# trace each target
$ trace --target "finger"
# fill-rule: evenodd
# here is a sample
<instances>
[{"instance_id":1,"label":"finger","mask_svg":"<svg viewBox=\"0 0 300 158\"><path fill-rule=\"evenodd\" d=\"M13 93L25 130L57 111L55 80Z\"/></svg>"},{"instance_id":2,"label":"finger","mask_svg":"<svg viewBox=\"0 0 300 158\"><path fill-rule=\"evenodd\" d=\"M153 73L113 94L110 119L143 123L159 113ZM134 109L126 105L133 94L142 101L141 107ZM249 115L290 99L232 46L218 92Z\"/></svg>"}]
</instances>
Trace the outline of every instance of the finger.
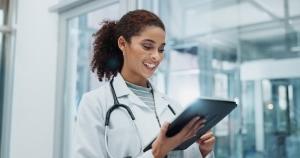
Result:
<instances>
[{"instance_id":1,"label":"finger","mask_svg":"<svg viewBox=\"0 0 300 158\"><path fill-rule=\"evenodd\" d=\"M166 122L165 122L161 128L160 131L159 138L162 139L166 137L166 133L168 129L170 123Z\"/></svg>"},{"instance_id":2,"label":"finger","mask_svg":"<svg viewBox=\"0 0 300 158\"><path fill-rule=\"evenodd\" d=\"M206 140L201 141L201 144L211 144L215 143L215 137L212 137Z\"/></svg>"},{"instance_id":3,"label":"finger","mask_svg":"<svg viewBox=\"0 0 300 158\"><path fill-rule=\"evenodd\" d=\"M202 121L198 121L197 123L190 132L190 133L195 135L199 129L203 126L204 126L204 122Z\"/></svg>"},{"instance_id":4,"label":"finger","mask_svg":"<svg viewBox=\"0 0 300 158\"><path fill-rule=\"evenodd\" d=\"M186 131L185 136L184 134L185 139L188 139L195 136L199 129L203 128L204 124L206 120L204 119L201 119L197 120L194 124L189 130L190 131Z\"/></svg>"},{"instance_id":5,"label":"finger","mask_svg":"<svg viewBox=\"0 0 300 158\"><path fill-rule=\"evenodd\" d=\"M199 118L198 116L194 118L190 121L189 122L184 128L184 129L190 131L187 129L191 129L194 125L196 123L200 120L200 116Z\"/></svg>"},{"instance_id":6,"label":"finger","mask_svg":"<svg viewBox=\"0 0 300 158\"><path fill-rule=\"evenodd\" d=\"M199 129L203 128L204 125L206 121L205 119L200 119L200 120L196 122L196 123L192 128L189 133L196 134Z\"/></svg>"},{"instance_id":7,"label":"finger","mask_svg":"<svg viewBox=\"0 0 300 158\"><path fill-rule=\"evenodd\" d=\"M198 130L191 132L190 134L186 136L186 140L187 140L196 136L198 131ZM200 125L199 129L203 128L204 127L203 123L202 125Z\"/></svg>"},{"instance_id":8,"label":"finger","mask_svg":"<svg viewBox=\"0 0 300 158\"><path fill-rule=\"evenodd\" d=\"M208 139L213 136L213 133L210 131L206 133L200 137L201 140L205 140Z\"/></svg>"},{"instance_id":9,"label":"finger","mask_svg":"<svg viewBox=\"0 0 300 158\"><path fill-rule=\"evenodd\" d=\"M200 118L201 117L196 117L194 118L190 121L189 122L177 135L179 136L177 137L184 138L185 137L187 133L191 130L193 126Z\"/></svg>"},{"instance_id":10,"label":"finger","mask_svg":"<svg viewBox=\"0 0 300 158\"><path fill-rule=\"evenodd\" d=\"M195 136L199 129L203 128L204 126L204 124L205 120L199 120L194 126L186 135L186 136L190 137L191 136Z\"/></svg>"}]
</instances>

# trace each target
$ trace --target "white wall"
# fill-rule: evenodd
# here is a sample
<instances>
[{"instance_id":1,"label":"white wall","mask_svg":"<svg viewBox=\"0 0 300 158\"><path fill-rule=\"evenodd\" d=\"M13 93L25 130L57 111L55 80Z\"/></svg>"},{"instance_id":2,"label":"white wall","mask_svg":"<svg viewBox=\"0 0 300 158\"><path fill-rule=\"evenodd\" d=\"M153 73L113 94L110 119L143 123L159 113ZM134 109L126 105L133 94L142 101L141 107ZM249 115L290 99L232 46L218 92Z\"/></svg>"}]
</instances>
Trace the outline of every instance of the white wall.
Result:
<instances>
[{"instance_id":1,"label":"white wall","mask_svg":"<svg viewBox=\"0 0 300 158\"><path fill-rule=\"evenodd\" d=\"M300 69L299 71L300 63L300 58L295 58L291 59L286 59L276 60L272 59L264 60L259 60L248 62L242 64L240 69L241 73L241 80L253 80L270 79L289 78L293 78L300 77Z\"/></svg>"},{"instance_id":2,"label":"white wall","mask_svg":"<svg viewBox=\"0 0 300 158\"><path fill-rule=\"evenodd\" d=\"M11 126L10 158L53 158L53 144L55 96L56 65L57 47L58 15L54 13L49 13L48 8L56 4L59 0L18 0L17 17L17 28L15 63L14 81Z\"/></svg>"}]
</instances>

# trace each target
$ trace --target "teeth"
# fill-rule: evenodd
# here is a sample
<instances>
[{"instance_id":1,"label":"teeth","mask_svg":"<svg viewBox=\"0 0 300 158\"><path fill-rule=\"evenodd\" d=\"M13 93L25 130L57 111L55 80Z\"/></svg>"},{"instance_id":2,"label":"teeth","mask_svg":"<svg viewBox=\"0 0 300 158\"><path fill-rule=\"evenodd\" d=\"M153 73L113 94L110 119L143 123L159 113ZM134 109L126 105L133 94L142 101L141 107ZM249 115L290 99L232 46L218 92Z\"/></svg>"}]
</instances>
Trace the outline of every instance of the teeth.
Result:
<instances>
[{"instance_id":1,"label":"teeth","mask_svg":"<svg viewBox=\"0 0 300 158\"><path fill-rule=\"evenodd\" d=\"M147 67L152 68L154 68L156 65L155 64L145 63L144 63Z\"/></svg>"}]
</instances>

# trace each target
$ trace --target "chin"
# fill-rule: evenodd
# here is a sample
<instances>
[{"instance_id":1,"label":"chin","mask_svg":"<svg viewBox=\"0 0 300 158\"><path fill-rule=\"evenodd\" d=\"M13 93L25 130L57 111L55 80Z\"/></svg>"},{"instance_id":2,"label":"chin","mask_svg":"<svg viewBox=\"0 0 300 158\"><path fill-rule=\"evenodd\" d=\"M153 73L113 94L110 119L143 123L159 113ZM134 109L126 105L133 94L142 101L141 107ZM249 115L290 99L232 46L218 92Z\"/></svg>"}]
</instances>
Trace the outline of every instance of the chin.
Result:
<instances>
[{"instance_id":1,"label":"chin","mask_svg":"<svg viewBox=\"0 0 300 158\"><path fill-rule=\"evenodd\" d=\"M143 75L142 76L147 79L148 79L152 77L154 73L143 73Z\"/></svg>"},{"instance_id":2,"label":"chin","mask_svg":"<svg viewBox=\"0 0 300 158\"><path fill-rule=\"evenodd\" d=\"M141 73L140 73L142 77L145 77L143 78L148 79L152 77L156 71L156 69L151 71L147 70L141 71Z\"/></svg>"},{"instance_id":3,"label":"chin","mask_svg":"<svg viewBox=\"0 0 300 158\"><path fill-rule=\"evenodd\" d=\"M146 79L148 79L152 77L152 73L151 75L147 74L149 75L144 75L142 76Z\"/></svg>"}]
</instances>

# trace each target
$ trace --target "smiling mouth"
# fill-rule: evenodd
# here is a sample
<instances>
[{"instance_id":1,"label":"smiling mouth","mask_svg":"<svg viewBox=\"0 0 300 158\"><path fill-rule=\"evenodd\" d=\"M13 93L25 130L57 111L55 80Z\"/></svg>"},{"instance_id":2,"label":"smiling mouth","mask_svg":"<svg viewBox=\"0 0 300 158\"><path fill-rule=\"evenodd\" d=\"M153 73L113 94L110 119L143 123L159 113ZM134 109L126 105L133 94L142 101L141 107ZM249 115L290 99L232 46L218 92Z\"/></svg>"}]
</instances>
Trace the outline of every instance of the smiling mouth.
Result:
<instances>
[{"instance_id":1,"label":"smiling mouth","mask_svg":"<svg viewBox=\"0 0 300 158\"><path fill-rule=\"evenodd\" d=\"M147 68L152 70L156 68L158 66L156 64L146 63L142 63L146 66L144 67L148 67Z\"/></svg>"}]
</instances>

